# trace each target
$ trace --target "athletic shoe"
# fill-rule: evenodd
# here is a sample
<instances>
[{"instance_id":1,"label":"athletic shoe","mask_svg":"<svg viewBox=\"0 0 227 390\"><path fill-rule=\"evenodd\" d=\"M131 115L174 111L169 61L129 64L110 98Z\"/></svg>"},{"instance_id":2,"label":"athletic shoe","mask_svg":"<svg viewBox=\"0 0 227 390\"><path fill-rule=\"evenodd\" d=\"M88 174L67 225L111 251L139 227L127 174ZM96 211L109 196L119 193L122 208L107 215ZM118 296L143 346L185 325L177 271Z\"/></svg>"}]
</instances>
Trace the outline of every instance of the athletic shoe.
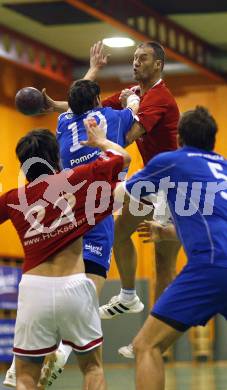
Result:
<instances>
[{"instance_id":1,"label":"athletic shoe","mask_svg":"<svg viewBox=\"0 0 227 390\"><path fill-rule=\"evenodd\" d=\"M6 373L5 378L3 382L3 385L7 387L16 388L16 372L17 371L8 369Z\"/></svg>"},{"instance_id":2,"label":"athletic shoe","mask_svg":"<svg viewBox=\"0 0 227 390\"><path fill-rule=\"evenodd\" d=\"M59 375L63 372L65 362L65 358L64 353L59 350L54 353L47 356L46 356L43 367L42 368L39 382L38 387L39 389L44 388L51 386L56 379L58 379Z\"/></svg>"},{"instance_id":3,"label":"athletic shoe","mask_svg":"<svg viewBox=\"0 0 227 390\"><path fill-rule=\"evenodd\" d=\"M132 344L127 345L129 346L124 346L118 349L118 352L120 355L130 359L134 359L135 357L133 350L133 348Z\"/></svg>"},{"instance_id":4,"label":"athletic shoe","mask_svg":"<svg viewBox=\"0 0 227 390\"><path fill-rule=\"evenodd\" d=\"M118 315L120 315L126 313L137 313L141 312L144 308L144 304L142 303L137 295L135 297L132 301L123 301L120 299L120 295L111 298L109 302L105 305L99 307L99 314L101 319L111 319Z\"/></svg>"}]
</instances>

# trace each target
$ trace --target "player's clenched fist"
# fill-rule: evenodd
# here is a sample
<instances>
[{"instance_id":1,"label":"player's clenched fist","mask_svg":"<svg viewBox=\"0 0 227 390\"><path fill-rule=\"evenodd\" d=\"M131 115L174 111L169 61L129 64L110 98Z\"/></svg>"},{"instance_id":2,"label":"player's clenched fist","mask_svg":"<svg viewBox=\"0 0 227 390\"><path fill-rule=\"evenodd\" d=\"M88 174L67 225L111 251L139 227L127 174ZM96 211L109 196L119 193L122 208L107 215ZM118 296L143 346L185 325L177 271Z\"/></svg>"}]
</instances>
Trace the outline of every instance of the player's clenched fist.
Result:
<instances>
[{"instance_id":1,"label":"player's clenched fist","mask_svg":"<svg viewBox=\"0 0 227 390\"><path fill-rule=\"evenodd\" d=\"M176 233L175 228L173 224L170 224L166 226L164 226L154 221L145 221L141 223L140 224L137 229L139 233L139 237L143 239L143 243L156 242L164 240L178 240Z\"/></svg>"}]
</instances>

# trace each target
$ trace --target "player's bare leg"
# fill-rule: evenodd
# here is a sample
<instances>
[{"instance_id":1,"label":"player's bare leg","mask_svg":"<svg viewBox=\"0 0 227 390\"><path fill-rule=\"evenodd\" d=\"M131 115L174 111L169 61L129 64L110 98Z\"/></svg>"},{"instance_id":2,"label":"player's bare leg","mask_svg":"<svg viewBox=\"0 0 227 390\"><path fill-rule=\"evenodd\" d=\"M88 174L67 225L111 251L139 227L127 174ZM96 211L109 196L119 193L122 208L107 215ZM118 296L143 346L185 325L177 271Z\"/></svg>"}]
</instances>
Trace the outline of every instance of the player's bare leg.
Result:
<instances>
[{"instance_id":1,"label":"player's bare leg","mask_svg":"<svg viewBox=\"0 0 227 390\"><path fill-rule=\"evenodd\" d=\"M177 256L180 249L181 245L179 241L161 241L159 242L155 242L155 262L156 274L155 293L154 298L155 296L155 302L164 290L172 281L176 275L176 266Z\"/></svg>"},{"instance_id":2,"label":"player's bare leg","mask_svg":"<svg viewBox=\"0 0 227 390\"><path fill-rule=\"evenodd\" d=\"M176 270L176 262L178 253L181 246L180 242L178 239L174 225L170 223L163 225L157 221L150 221L144 220L139 226L137 230L141 239L142 239L143 243L153 242L155 246L155 257L156 275L155 298L155 302L164 290L171 282L175 278Z\"/></svg>"},{"instance_id":3,"label":"player's bare leg","mask_svg":"<svg viewBox=\"0 0 227 390\"><path fill-rule=\"evenodd\" d=\"M137 264L137 255L135 247L132 240L131 236L135 231L139 223L144 220L145 216L140 212L147 207L128 198L127 199L122 210L122 214L118 216L115 222L114 238L114 253L115 259L120 276L121 277L122 287L126 289L130 289L135 288L135 280ZM153 214L152 208L146 208L146 219L151 219Z\"/></svg>"},{"instance_id":4,"label":"player's bare leg","mask_svg":"<svg viewBox=\"0 0 227 390\"><path fill-rule=\"evenodd\" d=\"M84 376L84 379L83 390L106 390L107 388L106 382L105 380L102 362L102 348L101 346L85 354L77 355L79 366Z\"/></svg>"},{"instance_id":5,"label":"player's bare leg","mask_svg":"<svg viewBox=\"0 0 227 390\"><path fill-rule=\"evenodd\" d=\"M165 386L165 380L164 365L162 355L182 333L161 321L151 316L149 316L138 334L133 341L133 349L136 359L136 390L150 390L152 386L152 390L164 390Z\"/></svg>"},{"instance_id":6,"label":"player's bare leg","mask_svg":"<svg viewBox=\"0 0 227 390\"><path fill-rule=\"evenodd\" d=\"M100 294L104 285L104 284L106 280L105 278L99 275L87 273L87 277L91 279L94 283L96 287L97 295L100 296Z\"/></svg>"},{"instance_id":7,"label":"player's bare leg","mask_svg":"<svg viewBox=\"0 0 227 390\"><path fill-rule=\"evenodd\" d=\"M137 255L135 247L133 242L131 236L136 229L139 223L144 220L145 216L143 215L136 215L136 208L139 211L143 210L145 206L139 204L131 199L127 199L123 207L122 211L122 215L118 216L115 222L115 232L114 251L115 259L121 279L123 288L127 289L131 289L135 288L135 279L137 264ZM152 208L146 208L146 219L151 219L153 214ZM132 213L134 210L134 216Z\"/></svg>"},{"instance_id":8,"label":"player's bare leg","mask_svg":"<svg viewBox=\"0 0 227 390\"><path fill-rule=\"evenodd\" d=\"M41 370L42 363L32 362L26 359L20 358L16 356L16 389L21 390L34 390L38 389L37 385L39 378Z\"/></svg>"},{"instance_id":9,"label":"player's bare leg","mask_svg":"<svg viewBox=\"0 0 227 390\"><path fill-rule=\"evenodd\" d=\"M144 305L136 294L135 286L135 282L137 263L137 254L131 236L133 232L135 232L139 223L143 221L145 217L141 211L141 210L145 210L146 214L146 219L152 219L153 211L151 207L147 207L127 198L122 210L122 214L118 216L115 222L115 232L114 251L115 259L121 279L122 287L119 295L112 298L107 304L100 307L100 317L103 319L110 319L117 315L124 313L137 313L143 311Z\"/></svg>"}]
</instances>

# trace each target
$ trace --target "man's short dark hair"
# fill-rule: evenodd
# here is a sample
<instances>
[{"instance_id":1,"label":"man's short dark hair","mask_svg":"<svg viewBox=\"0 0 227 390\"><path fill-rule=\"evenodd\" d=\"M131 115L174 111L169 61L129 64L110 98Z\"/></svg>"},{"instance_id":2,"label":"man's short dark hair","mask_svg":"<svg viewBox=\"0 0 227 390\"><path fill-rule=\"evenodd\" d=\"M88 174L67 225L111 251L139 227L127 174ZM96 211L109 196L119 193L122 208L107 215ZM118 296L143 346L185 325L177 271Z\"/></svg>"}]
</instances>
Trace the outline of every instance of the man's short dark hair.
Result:
<instances>
[{"instance_id":1,"label":"man's short dark hair","mask_svg":"<svg viewBox=\"0 0 227 390\"><path fill-rule=\"evenodd\" d=\"M205 107L197 106L194 110L190 110L184 113L181 118L178 125L178 130L181 142L186 145L206 150L207 151L213 151L215 144L216 134L218 130L216 122L212 115L208 111Z\"/></svg>"},{"instance_id":2,"label":"man's short dark hair","mask_svg":"<svg viewBox=\"0 0 227 390\"><path fill-rule=\"evenodd\" d=\"M92 109L97 106L98 102L98 98L100 94L100 88L98 84L96 82L88 80L79 80L75 82L74 82L70 88L68 95L68 103L70 108L74 114L80 115Z\"/></svg>"},{"instance_id":3,"label":"man's short dark hair","mask_svg":"<svg viewBox=\"0 0 227 390\"><path fill-rule=\"evenodd\" d=\"M163 69L165 62L165 53L164 49L161 44L155 41L150 41L142 43L137 47L148 47L152 48L154 52L155 60L160 60L162 63L162 69Z\"/></svg>"},{"instance_id":4,"label":"man's short dark hair","mask_svg":"<svg viewBox=\"0 0 227 390\"><path fill-rule=\"evenodd\" d=\"M46 174L53 174L53 171L60 171L59 162L59 149L57 141L55 136L50 130L46 129L37 129L31 131L21 138L17 144L16 149L16 154L22 166L29 158L33 158L38 157L45 161L43 162L34 162L30 167L27 172L25 172L27 180L30 182L36 179L41 175ZM45 164L45 162L49 163L53 169L52 169Z\"/></svg>"}]
</instances>

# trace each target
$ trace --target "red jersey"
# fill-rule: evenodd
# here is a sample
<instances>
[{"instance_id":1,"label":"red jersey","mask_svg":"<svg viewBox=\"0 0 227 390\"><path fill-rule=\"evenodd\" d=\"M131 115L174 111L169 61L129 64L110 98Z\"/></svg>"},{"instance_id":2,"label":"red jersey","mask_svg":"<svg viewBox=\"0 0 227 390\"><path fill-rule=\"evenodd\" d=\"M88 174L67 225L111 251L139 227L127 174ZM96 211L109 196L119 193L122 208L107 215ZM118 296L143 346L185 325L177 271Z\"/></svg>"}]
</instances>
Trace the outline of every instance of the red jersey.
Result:
<instances>
[{"instance_id":1,"label":"red jersey","mask_svg":"<svg viewBox=\"0 0 227 390\"><path fill-rule=\"evenodd\" d=\"M153 157L159 153L174 150L177 148L177 126L179 118L179 111L175 99L163 81L161 80L146 92L141 98L139 110L137 115L141 124L146 132L140 138L136 140L137 145L145 165ZM119 99L120 94L118 93L106 99L102 102L103 106L109 106L115 109L122 109ZM135 92L139 94L139 88Z\"/></svg>"},{"instance_id":2,"label":"red jersey","mask_svg":"<svg viewBox=\"0 0 227 390\"><path fill-rule=\"evenodd\" d=\"M14 189L4 194L0 198L0 224L10 219L16 229L23 247L25 255L25 259L23 270L25 272L35 267L63 248L68 245L77 238L83 235L97 223L103 219L112 212L113 204L113 191L118 181L118 175L123 169L123 157L112 151L107 151L94 162L52 175L47 175L42 179L38 179L18 189Z\"/></svg>"}]
</instances>

